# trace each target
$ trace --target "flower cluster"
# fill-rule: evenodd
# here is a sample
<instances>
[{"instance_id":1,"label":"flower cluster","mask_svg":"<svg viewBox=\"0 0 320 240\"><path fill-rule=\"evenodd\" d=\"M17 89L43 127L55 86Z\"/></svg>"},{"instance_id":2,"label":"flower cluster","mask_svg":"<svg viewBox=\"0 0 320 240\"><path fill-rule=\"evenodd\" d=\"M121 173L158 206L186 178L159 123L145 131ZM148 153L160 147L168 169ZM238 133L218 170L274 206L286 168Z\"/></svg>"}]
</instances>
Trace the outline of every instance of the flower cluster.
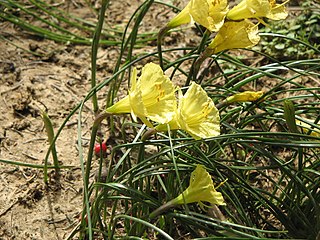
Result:
<instances>
[{"instance_id":1,"label":"flower cluster","mask_svg":"<svg viewBox=\"0 0 320 240\"><path fill-rule=\"evenodd\" d=\"M181 129L189 133L193 138L197 139L213 137L220 134L220 120L219 113L212 100L202 88L199 84L192 82L186 93L183 95L181 89L175 87L167 76L163 72L159 65L152 63L148 63L143 67L141 75L137 81L137 69L132 70L131 87L127 96L108 108L107 113L117 114L126 113L131 113L134 119L138 118L149 127L154 127L150 120L159 124L154 128L158 131L164 131ZM176 89L178 92L178 99L176 99Z\"/></svg>"},{"instance_id":2,"label":"flower cluster","mask_svg":"<svg viewBox=\"0 0 320 240\"><path fill-rule=\"evenodd\" d=\"M138 118L149 127L156 131L165 131L181 129L187 132L195 139L214 137L220 135L220 121L219 112L211 99L200 85L192 81L184 95L180 88L174 86L172 82L164 73L159 65L152 63L148 63L143 67L139 79L136 68L132 70L131 85L128 95L113 105L107 108L106 112L112 114L131 113L134 120ZM213 54L230 49L251 47L257 44L260 40L258 32L258 24L253 23L250 19L257 19L259 23L264 23L262 18L268 18L274 20L285 19L288 15L284 6L285 2L277 5L276 0L243 0L230 10L227 0L190 0L186 7L159 32L158 41L159 50L162 37L168 30L194 21L206 28L208 32L216 32L215 36L212 41L204 51L195 64L194 72L197 72L197 68L208 54ZM202 165L198 165L192 173L189 187L178 196L160 207L150 214L151 219L165 210L177 205L197 202L202 205L206 202L216 205L226 205L221 193L216 190L210 175ZM237 93L227 98L223 103L230 104L238 102L255 101L260 100L263 96L263 92L246 91L241 93ZM304 131L309 128L305 123L296 122ZM311 129L311 135L318 134L318 131ZM159 60L162 67L161 51L159 51Z\"/></svg>"},{"instance_id":3,"label":"flower cluster","mask_svg":"<svg viewBox=\"0 0 320 240\"><path fill-rule=\"evenodd\" d=\"M167 24L166 28L169 29L188 23L192 20L206 28L211 32L217 32L216 36L208 47L211 53L217 53L228 49L252 47L257 44L260 40L258 33L258 24L255 24L248 20L254 18L263 23L262 17L268 18L274 20L278 20L285 19L288 14L284 5L287 1L281 4L277 4L275 0L243 0L237 5L230 10L228 4L227 0L190 0L186 7L175 17Z\"/></svg>"}]
</instances>

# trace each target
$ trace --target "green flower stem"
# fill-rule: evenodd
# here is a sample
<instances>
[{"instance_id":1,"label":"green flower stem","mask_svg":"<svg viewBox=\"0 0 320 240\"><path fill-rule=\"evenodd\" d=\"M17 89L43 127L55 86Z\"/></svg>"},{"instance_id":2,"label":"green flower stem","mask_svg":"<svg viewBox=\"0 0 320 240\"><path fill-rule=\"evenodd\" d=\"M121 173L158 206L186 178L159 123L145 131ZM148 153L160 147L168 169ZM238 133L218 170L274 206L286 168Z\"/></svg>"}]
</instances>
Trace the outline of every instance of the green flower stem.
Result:
<instances>
[{"instance_id":1,"label":"green flower stem","mask_svg":"<svg viewBox=\"0 0 320 240\"><path fill-rule=\"evenodd\" d=\"M93 124L92 129L90 141L88 154L85 172L84 183L84 205L86 209L86 210L84 208L83 215L81 225L84 226L86 225L85 220L86 219L84 215L86 211L87 216L87 222L89 230L88 229L89 235L89 239L91 240L93 239L91 225L91 219L89 201L89 188L88 190L90 174L91 166L93 155L96 136L103 118L104 119L110 115L110 114L105 112L96 116L95 120Z\"/></svg>"},{"instance_id":2,"label":"green flower stem","mask_svg":"<svg viewBox=\"0 0 320 240\"><path fill-rule=\"evenodd\" d=\"M148 129L142 136L141 139L143 142L147 140L153 135L157 133L157 130L153 128Z\"/></svg>"},{"instance_id":3,"label":"green flower stem","mask_svg":"<svg viewBox=\"0 0 320 240\"><path fill-rule=\"evenodd\" d=\"M162 47L162 40L165 35L170 29L170 28L166 26L162 28L161 28L158 34L157 41L157 45L159 61L159 64L162 69L164 69L163 63L162 50L161 45Z\"/></svg>"},{"instance_id":4,"label":"green flower stem","mask_svg":"<svg viewBox=\"0 0 320 240\"><path fill-rule=\"evenodd\" d=\"M284 117L287 125L290 132L295 133L300 133L297 127L295 115L295 107L292 101L290 100L284 100ZM298 169L297 176L300 177L303 170L303 150L300 146L298 149ZM300 205L301 203L301 192L298 192L297 195L297 201Z\"/></svg>"},{"instance_id":5,"label":"green flower stem","mask_svg":"<svg viewBox=\"0 0 320 240\"><path fill-rule=\"evenodd\" d=\"M230 103L225 100L221 102L220 102L215 105L216 107L216 108L220 110L222 108L227 106L231 104L232 103Z\"/></svg>"},{"instance_id":6,"label":"green flower stem","mask_svg":"<svg viewBox=\"0 0 320 240\"><path fill-rule=\"evenodd\" d=\"M87 162L87 166L86 170L85 179L86 186L90 185L89 184L89 180L91 165L94 149L95 142L96 136L100 126L101 122L106 118L112 114L105 112L96 116L95 120L92 127L91 137L89 147Z\"/></svg>"},{"instance_id":7,"label":"green flower stem","mask_svg":"<svg viewBox=\"0 0 320 240\"><path fill-rule=\"evenodd\" d=\"M200 44L198 49L198 53L200 54L198 58L194 60L193 65L192 63L191 71L186 82L186 86L190 85L190 81L192 80L195 81L201 65L205 59L209 57L213 52L212 49L206 48L203 52L203 50L208 39L210 35L211 34L209 30L206 30Z\"/></svg>"},{"instance_id":8,"label":"green flower stem","mask_svg":"<svg viewBox=\"0 0 320 240\"><path fill-rule=\"evenodd\" d=\"M173 207L178 204L174 203L177 201L174 199L170 201L161 206L155 210L149 215L149 219L152 219L156 217L167 210Z\"/></svg>"},{"instance_id":9,"label":"green flower stem","mask_svg":"<svg viewBox=\"0 0 320 240\"><path fill-rule=\"evenodd\" d=\"M15 161L3 159L0 159L0 163L4 163L5 164L21 166L31 168L40 169L44 169L45 167L49 169L53 169L57 167L53 166L47 166L38 164L24 163L26 162ZM59 165L58 168L61 169L68 169L75 168L75 166L69 165Z\"/></svg>"},{"instance_id":10,"label":"green flower stem","mask_svg":"<svg viewBox=\"0 0 320 240\"><path fill-rule=\"evenodd\" d=\"M93 89L96 85L96 68L97 52L99 44L100 38L101 33L104 21L104 18L107 6L109 2L108 0L103 0L101 6L98 22L93 38L92 44L91 61L91 86ZM97 113L99 109L98 104L97 96L95 91L92 97L93 105L94 112Z\"/></svg>"}]
</instances>

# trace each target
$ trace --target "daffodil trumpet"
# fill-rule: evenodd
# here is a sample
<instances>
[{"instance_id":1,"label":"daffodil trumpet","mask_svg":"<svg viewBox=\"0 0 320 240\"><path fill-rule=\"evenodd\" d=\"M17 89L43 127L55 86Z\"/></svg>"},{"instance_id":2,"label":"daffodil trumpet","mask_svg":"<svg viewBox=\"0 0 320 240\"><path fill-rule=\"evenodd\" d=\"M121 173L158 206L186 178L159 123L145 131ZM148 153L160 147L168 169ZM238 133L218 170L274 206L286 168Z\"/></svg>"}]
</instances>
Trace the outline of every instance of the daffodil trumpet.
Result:
<instances>
[{"instance_id":1,"label":"daffodil trumpet","mask_svg":"<svg viewBox=\"0 0 320 240\"><path fill-rule=\"evenodd\" d=\"M189 23L193 20L200 25L201 25L210 31L214 32L219 30L223 24L226 16L229 10L228 1L226 0L190 0L186 7L167 24L167 27L171 29L179 26L185 24Z\"/></svg>"},{"instance_id":2,"label":"daffodil trumpet","mask_svg":"<svg viewBox=\"0 0 320 240\"><path fill-rule=\"evenodd\" d=\"M203 202L206 202L217 205L226 205L226 204L222 195L220 192L216 191L211 177L204 167L198 163L195 170L191 174L189 187L184 191L177 197L171 200L154 211L149 215L150 218L154 218L163 212L175 206L179 205L192 203L196 202L200 204L201 207L206 206Z\"/></svg>"},{"instance_id":3,"label":"daffodil trumpet","mask_svg":"<svg viewBox=\"0 0 320 240\"><path fill-rule=\"evenodd\" d=\"M204 27L211 32L215 32L219 30L223 25L227 14L229 10L228 1L226 0L190 0L190 1L183 10L167 23L166 26L161 29L158 35L158 43L157 41L160 65L163 69L163 64L161 46L162 39L165 34L171 29L175 28L184 24L187 24L194 20L198 24Z\"/></svg>"},{"instance_id":4,"label":"daffodil trumpet","mask_svg":"<svg viewBox=\"0 0 320 240\"><path fill-rule=\"evenodd\" d=\"M147 63L142 69L142 73L137 81L137 70L133 69L131 80L131 87L127 96L105 110L107 113L112 114L131 113L134 120L138 118L149 127L153 127L149 120L163 124L167 123L172 120L174 113L174 107L176 103L175 88L172 82L163 72L159 65L152 63Z\"/></svg>"},{"instance_id":5,"label":"daffodil trumpet","mask_svg":"<svg viewBox=\"0 0 320 240\"><path fill-rule=\"evenodd\" d=\"M178 91L179 96L178 99L178 105L176 106L175 113L171 121L166 124L160 124L154 128L158 131L164 131L175 130L180 129L185 131L191 135L195 140L206 138L215 137L220 135L220 118L218 109L215 106L212 100L202 88L202 87L194 82L192 82L189 88L184 95L180 89Z\"/></svg>"},{"instance_id":6,"label":"daffodil trumpet","mask_svg":"<svg viewBox=\"0 0 320 240\"><path fill-rule=\"evenodd\" d=\"M244 20L239 22L233 21L229 21L224 24L219 31L212 41L208 46L208 50L207 51L213 54L226 50L241 48L246 48L255 46L260 40L258 33L258 25L253 23L248 20Z\"/></svg>"}]
</instances>

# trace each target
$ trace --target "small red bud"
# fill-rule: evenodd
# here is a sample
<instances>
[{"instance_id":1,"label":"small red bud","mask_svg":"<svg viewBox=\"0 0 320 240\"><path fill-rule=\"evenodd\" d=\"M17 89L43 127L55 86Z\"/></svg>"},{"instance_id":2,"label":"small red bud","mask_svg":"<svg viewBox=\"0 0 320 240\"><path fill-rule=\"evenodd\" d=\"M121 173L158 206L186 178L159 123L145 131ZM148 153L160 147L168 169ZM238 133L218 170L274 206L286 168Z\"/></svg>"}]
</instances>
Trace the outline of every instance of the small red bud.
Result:
<instances>
[{"instance_id":1,"label":"small red bud","mask_svg":"<svg viewBox=\"0 0 320 240\"><path fill-rule=\"evenodd\" d=\"M100 146L100 143L95 144L94 149L96 156L99 156L100 158L100 152L102 152L103 156L105 156L107 151L107 146L105 142L102 142ZM100 151L101 149L102 146L102 151Z\"/></svg>"}]
</instances>

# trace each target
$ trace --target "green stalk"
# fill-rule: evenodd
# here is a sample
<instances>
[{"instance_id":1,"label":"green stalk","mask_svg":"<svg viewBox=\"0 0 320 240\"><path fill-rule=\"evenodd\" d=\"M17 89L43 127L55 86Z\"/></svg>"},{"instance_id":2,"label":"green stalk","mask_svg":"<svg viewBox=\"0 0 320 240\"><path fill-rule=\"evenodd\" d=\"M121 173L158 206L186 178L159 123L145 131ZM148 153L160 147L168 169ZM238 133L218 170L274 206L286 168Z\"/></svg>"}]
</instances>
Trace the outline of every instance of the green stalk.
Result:
<instances>
[{"instance_id":1,"label":"green stalk","mask_svg":"<svg viewBox=\"0 0 320 240\"><path fill-rule=\"evenodd\" d=\"M103 119L110 115L107 113L103 113L99 115L98 115L95 120L92 127L91 137L90 141L88 154L87 165L85 176L85 183L87 187L89 184L90 171L91 165L94 149L95 140L97 132Z\"/></svg>"},{"instance_id":2,"label":"green stalk","mask_svg":"<svg viewBox=\"0 0 320 240\"><path fill-rule=\"evenodd\" d=\"M114 218L113 226L117 225L116 224L116 220L120 218L131 219L129 220L134 221L143 224L148 227L152 229L162 235L163 238L169 240L173 240L173 238L165 232L151 223L144 221L144 220L133 217L126 215L119 215ZM114 226L111 235L112 239L116 239L114 238L113 238L115 230L115 228Z\"/></svg>"},{"instance_id":3,"label":"green stalk","mask_svg":"<svg viewBox=\"0 0 320 240\"><path fill-rule=\"evenodd\" d=\"M137 38L137 36L139 28L140 25L145 16L153 3L153 0L150 0L141 5L141 9L134 24L132 31L130 35L131 37L130 42L130 46L128 50L128 54L127 59L128 62L132 62L132 56L133 50L135 46ZM130 72L129 75L130 76ZM130 77L128 78L130 79Z\"/></svg>"},{"instance_id":4,"label":"green stalk","mask_svg":"<svg viewBox=\"0 0 320 240\"><path fill-rule=\"evenodd\" d=\"M99 43L105 15L106 9L109 2L108 0L102 0L102 3L99 16L98 22L93 38L92 44L91 61L91 87L95 89L96 83L96 66L97 54ZM95 90L92 97L94 113L97 113L99 109L98 104L96 92Z\"/></svg>"},{"instance_id":5,"label":"green stalk","mask_svg":"<svg viewBox=\"0 0 320 240\"><path fill-rule=\"evenodd\" d=\"M175 199L174 199L170 201L161 206L155 210L151 213L150 212L149 219L152 219L156 217L165 211L171 208L176 205L174 202Z\"/></svg>"},{"instance_id":6,"label":"green stalk","mask_svg":"<svg viewBox=\"0 0 320 240\"><path fill-rule=\"evenodd\" d=\"M200 54L198 58L194 59L193 64L192 62L191 70L188 76L185 86L189 86L191 80L196 81L197 74L199 70L201 65L206 58L211 55L212 51L212 50L207 48L204 52L203 50L208 39L211 33L209 30L206 30L203 35L202 39L198 48L198 54Z\"/></svg>"},{"instance_id":7,"label":"green stalk","mask_svg":"<svg viewBox=\"0 0 320 240\"><path fill-rule=\"evenodd\" d=\"M28 163L21 162L17 161L8 160L4 159L0 159L0 162L6 164L21 166L30 168L43 169L46 167L45 165L32 164ZM59 169L74 168L74 166L65 166L65 165L63 166L59 165L58 167ZM51 169L56 168L55 166L47 166L48 169Z\"/></svg>"},{"instance_id":8,"label":"green stalk","mask_svg":"<svg viewBox=\"0 0 320 240\"><path fill-rule=\"evenodd\" d=\"M52 144L51 151L54 163L54 166L56 170L56 174L57 173L59 169L59 164L56 149L54 139L54 133L52 123L47 113L43 112L42 114L42 118L45 126L48 138L48 141L51 147ZM48 181L48 176L47 172L48 166L48 159L46 159L44 166L44 181L47 185Z\"/></svg>"},{"instance_id":9,"label":"green stalk","mask_svg":"<svg viewBox=\"0 0 320 240\"><path fill-rule=\"evenodd\" d=\"M160 67L164 70L163 60L162 51L162 40L163 38L170 28L169 29L166 25L165 27L161 28L158 34L157 41L157 48L158 52L159 62Z\"/></svg>"},{"instance_id":10,"label":"green stalk","mask_svg":"<svg viewBox=\"0 0 320 240\"><path fill-rule=\"evenodd\" d=\"M78 134L78 138L79 154L81 169L82 174L83 178L83 211L81 216L80 233L80 239L87 239L87 235L83 236L84 232L87 231L89 240L93 240L92 226L92 222L90 209L89 196L90 198L89 189L89 179L84 176L86 176L86 172L90 171L91 163L86 165L86 170L85 167L83 153L83 149L81 145L82 144L81 139L82 134L81 131L81 111L84 104L84 100L80 107L80 111L78 117L78 128L77 126ZM93 128L92 132L93 130L94 132L94 126ZM91 138L92 140L92 135Z\"/></svg>"},{"instance_id":11,"label":"green stalk","mask_svg":"<svg viewBox=\"0 0 320 240\"><path fill-rule=\"evenodd\" d=\"M290 132L297 133L299 133L299 131L296 124L295 113L295 108L293 102L289 100L285 100L284 103L284 116L288 127ZM298 150L298 162L297 177L301 177L301 176L303 169L303 148L299 147ZM297 191L297 198L296 200L298 204L301 204L301 191Z\"/></svg>"},{"instance_id":12,"label":"green stalk","mask_svg":"<svg viewBox=\"0 0 320 240\"><path fill-rule=\"evenodd\" d=\"M38 12L36 13L30 10L22 5L15 3L16 7L17 7L26 13L34 17L40 21L54 28L55 28L63 33L65 33L72 36L76 38L80 38L77 35L60 26L41 17L41 16ZM57 16L43 8L33 0L29 0L33 5L39 8L51 16L55 17L60 20Z\"/></svg>"},{"instance_id":13,"label":"green stalk","mask_svg":"<svg viewBox=\"0 0 320 240\"><path fill-rule=\"evenodd\" d=\"M49 10L52 9L58 11L55 7L50 6L46 3L42 1L36 0L38 1L33 0L29 0L32 4L42 10L42 11L64 23L68 24L70 26L85 30L86 31L90 31L91 33L93 29L85 26L84 24L77 23L72 21L64 16L69 16L70 18L72 17L65 12L60 12L61 15L59 15ZM67 31L66 32L72 35L75 35L65 29L61 30L63 31ZM45 7L41 6L44 5ZM57 28L58 29L60 30L61 29Z\"/></svg>"},{"instance_id":14,"label":"green stalk","mask_svg":"<svg viewBox=\"0 0 320 240\"><path fill-rule=\"evenodd\" d=\"M89 193L89 182L90 172L93 155L94 145L96 136L100 126L101 121L105 118L98 115L95 120L92 129L89 149L86 166L86 169L84 169L84 165L81 163L82 172L84 175L84 206L86 210L82 212L86 212L87 216L87 220L89 239L92 240L93 238L92 227L92 223L89 201L90 194ZM92 43L91 62L91 85L93 108L94 112L97 116L99 110L96 92L96 63L98 47L104 20L106 9L109 2L108 0L102 0L102 3L101 7L97 26L94 34ZM86 228L85 218L83 213L82 220L82 229ZM82 137L81 136L81 124L78 125L78 136ZM81 159L82 157L82 152L79 147L79 153ZM81 122L81 112L79 115L79 122Z\"/></svg>"},{"instance_id":15,"label":"green stalk","mask_svg":"<svg viewBox=\"0 0 320 240\"><path fill-rule=\"evenodd\" d=\"M65 34L59 34L49 30L45 28L37 27L18 17L11 14L10 15L10 11L0 12L0 17L32 32L38 35L55 41L76 43L79 44L92 44L91 39L79 36L75 34L60 26L52 21L47 20L40 14L35 10L29 10L29 6L22 5L14 1L8 0L8 2L3 2L4 6L9 9L18 8L28 14L50 26ZM93 23L87 22L80 18L76 18L65 12L58 9L47 4L42 1L29 0L34 6L51 16L59 20L59 22L63 22L72 27L75 27L81 30L93 32L92 25L93 27ZM121 42L107 40L102 40L100 44L109 45L117 45ZM110 34L103 34L109 38L114 38L114 36ZM64 16L70 17L70 19L74 19L80 22L80 23L72 21L65 17ZM59 14L54 13L58 12ZM89 25L90 27L85 26Z\"/></svg>"},{"instance_id":16,"label":"green stalk","mask_svg":"<svg viewBox=\"0 0 320 240\"><path fill-rule=\"evenodd\" d=\"M90 214L91 214L90 210L89 199L90 196L89 191L89 182L91 165L93 156L95 139L100 126L102 120L106 118L109 114L107 113L103 113L99 115L98 115L95 120L93 124L90 141L86 166L85 170L84 167L83 160L81 160L82 164L81 165L82 172L84 176L84 204L86 211L83 211L82 220L82 225L85 225L85 212L87 215L88 223L89 239L93 239L92 236L92 222ZM78 128L78 136L81 136L81 123ZM82 157L82 148L79 147L79 153L81 159ZM79 114L79 119L81 118L81 114ZM78 142L81 144L81 141Z\"/></svg>"}]
</instances>

